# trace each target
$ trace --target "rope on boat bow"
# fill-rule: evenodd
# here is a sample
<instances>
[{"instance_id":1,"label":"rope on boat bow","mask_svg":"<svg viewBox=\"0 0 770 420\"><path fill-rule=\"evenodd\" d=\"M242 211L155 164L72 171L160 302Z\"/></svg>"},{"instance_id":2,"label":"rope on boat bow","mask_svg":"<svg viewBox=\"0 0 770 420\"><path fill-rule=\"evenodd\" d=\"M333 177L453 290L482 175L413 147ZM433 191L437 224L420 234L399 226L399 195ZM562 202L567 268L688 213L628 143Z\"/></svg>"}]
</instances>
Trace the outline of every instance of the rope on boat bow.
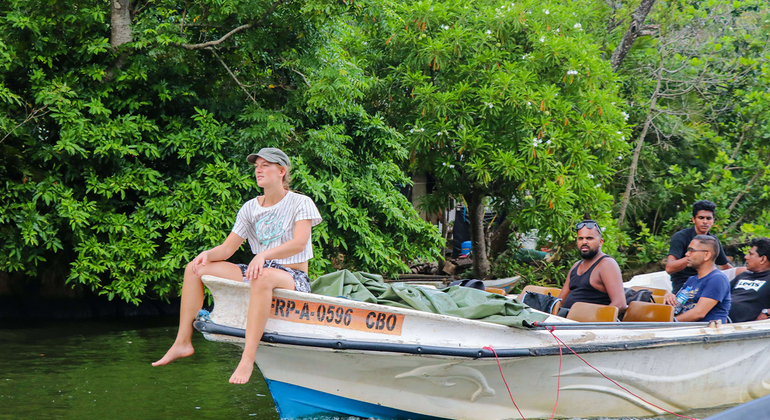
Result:
<instances>
[{"instance_id":1,"label":"rope on boat bow","mask_svg":"<svg viewBox=\"0 0 770 420\"><path fill-rule=\"evenodd\" d=\"M482 348L488 350L492 351L495 356L501 375L501 376L510 396L511 400L519 413L519 414L523 420L527 420L525 418L516 404L512 395L511 391L503 374L500 362L497 354L495 350L490 346L487 346Z\"/></svg>"},{"instance_id":2,"label":"rope on boat bow","mask_svg":"<svg viewBox=\"0 0 770 420\"><path fill-rule=\"evenodd\" d=\"M557 378L557 387L556 400L552 414L549 420L553 418L558 405L560 386L560 381L562 366L562 346L566 347L570 351L588 366L593 369L605 378L623 390L642 401L669 414L682 418L692 420L699 420L699 419L678 414L665 409L646 400L635 394L615 381L607 376L598 369L589 363L576 352L554 334L555 327L551 326L543 326L555 339L559 347L560 360ZM493 352L497 361L501 375L513 403L522 419L526 420L514 400L512 394L503 374L500 362L496 352L490 345L482 348Z\"/></svg>"},{"instance_id":3,"label":"rope on boat bow","mask_svg":"<svg viewBox=\"0 0 770 420\"><path fill-rule=\"evenodd\" d=\"M555 327L546 327L545 329L553 336L560 348L560 354L562 345L568 349L589 367L593 369L605 378L620 388L642 401L650 405L674 416L691 420L700 420L698 419L681 415L670 411L650 402L635 394L612 379L607 376L598 369L589 363L554 334ZM561 372L561 364L560 362L559 377Z\"/></svg>"}]
</instances>

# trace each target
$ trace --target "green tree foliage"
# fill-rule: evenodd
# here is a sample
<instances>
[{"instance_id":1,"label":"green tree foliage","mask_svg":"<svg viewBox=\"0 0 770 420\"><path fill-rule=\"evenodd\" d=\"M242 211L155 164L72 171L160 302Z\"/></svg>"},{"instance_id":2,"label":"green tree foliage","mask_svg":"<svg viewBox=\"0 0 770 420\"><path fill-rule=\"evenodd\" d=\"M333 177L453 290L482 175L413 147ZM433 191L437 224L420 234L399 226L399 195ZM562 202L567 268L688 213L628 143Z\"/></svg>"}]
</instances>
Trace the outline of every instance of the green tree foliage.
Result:
<instances>
[{"instance_id":1,"label":"green tree foliage","mask_svg":"<svg viewBox=\"0 0 770 420\"><path fill-rule=\"evenodd\" d=\"M616 170L618 157L626 152L625 125L616 78L608 63L601 59L597 40L582 28L592 20L580 2L534 1L515 2L487 1L449 1L383 2L363 13L377 22L361 35L374 72L381 81L372 98L373 108L403 131L412 154L412 169L431 174L437 181L431 202L444 207L451 197L466 201L471 216L475 274L482 277L488 273L482 224L484 197L488 197L495 208L506 213L520 231L538 228L543 236L550 235L560 244L570 236L570 225L589 211L596 217L609 220L612 198L603 188ZM393 10L389 16L380 10Z\"/></svg>"},{"instance_id":2,"label":"green tree foliage","mask_svg":"<svg viewBox=\"0 0 770 420\"><path fill-rule=\"evenodd\" d=\"M408 259L438 254L438 235L432 226L419 220L413 208L399 192L399 185L409 183L397 164L408 156L399 133L359 104L371 85L352 57L334 43L336 19L348 7L338 2L199 1L193 4L170 1L131 2L131 41L116 47L110 45L110 2L95 0L63 2L9 0L0 4L0 137L0 236L0 271L21 272L32 278L55 269L72 284L82 284L109 296L136 302L144 295L167 297L175 293L184 265L201 250L220 243L228 233L240 204L259 193L244 155L265 146L278 146L294 157L293 188L315 199L326 222L314 229L315 258L311 267L312 275L328 271L333 265L390 274L404 269ZM234 260L249 260L244 250Z\"/></svg>"},{"instance_id":3,"label":"green tree foliage","mask_svg":"<svg viewBox=\"0 0 770 420\"><path fill-rule=\"evenodd\" d=\"M636 246L628 250L640 264L665 259L670 235L690 224L691 204L698 199L709 199L719 205L715 229L725 245L741 244L749 238L746 229L767 218L762 214L768 205L770 178L767 173L770 156L768 137L767 65L770 36L767 3L759 1L735 2L720 1L700 2L671 1L657 3L647 22L659 28L652 36L639 39L619 71L625 81L624 94L631 105L629 122L635 126L632 140L640 146L638 171L628 184L629 172L621 172L610 187L619 197L627 183L630 188L629 221L623 229L629 234L637 237ZM630 165L632 158L630 154L624 163Z\"/></svg>"},{"instance_id":4,"label":"green tree foliage","mask_svg":"<svg viewBox=\"0 0 770 420\"><path fill-rule=\"evenodd\" d=\"M52 274L134 303L144 295L167 297L176 293L182 267L192 256L224 239L240 204L259 193L244 155L264 146L279 146L294 157L293 188L315 199L326 221L314 230L313 275L341 266L387 274L403 271L407 260L435 258L442 244L435 228L420 220L398 189L410 183L404 172L424 172L436 179L436 189L423 203L430 213L439 213L452 198L466 202L472 217L476 275L524 273L558 283L572 259L566 252L573 240L571 225L587 211L605 227L605 249L622 263L644 264L664 258L670 234L688 225L691 203L707 198L719 204L716 230L725 245L742 246L750 236L770 234L770 125L769 9L763 0L656 0L630 50L614 72L609 62L641 1L456 1L202 0L197 2L76 0L72 1L6 0L0 8L0 269L34 278ZM486 263L487 232L481 221L485 204L494 208L512 229L507 256L519 246L515 235L535 228L553 244L558 256L548 263L529 268L499 257L494 268ZM113 13L117 5L130 7L130 13ZM249 258L243 249L236 260Z\"/></svg>"}]
</instances>

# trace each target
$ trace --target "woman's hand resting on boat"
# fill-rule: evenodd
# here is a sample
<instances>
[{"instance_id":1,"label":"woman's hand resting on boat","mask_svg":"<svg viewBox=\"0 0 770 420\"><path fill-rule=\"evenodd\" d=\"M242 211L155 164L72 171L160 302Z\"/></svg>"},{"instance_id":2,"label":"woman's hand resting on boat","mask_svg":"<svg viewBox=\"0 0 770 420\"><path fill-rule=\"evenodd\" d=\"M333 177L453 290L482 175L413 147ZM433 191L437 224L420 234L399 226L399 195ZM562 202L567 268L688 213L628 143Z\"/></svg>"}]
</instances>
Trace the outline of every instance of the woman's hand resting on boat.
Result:
<instances>
[{"instance_id":1,"label":"woman's hand resting on boat","mask_svg":"<svg viewBox=\"0 0 770 420\"><path fill-rule=\"evenodd\" d=\"M256 254L250 263L246 272L246 278L250 281L255 280L262 274L265 262L265 258L260 254Z\"/></svg>"},{"instance_id":2,"label":"woman's hand resting on boat","mask_svg":"<svg viewBox=\"0 0 770 420\"><path fill-rule=\"evenodd\" d=\"M192 265L193 272L197 275L199 275L198 270L198 266L200 265L205 266L207 262L209 262L208 254L208 250L202 252L193 260Z\"/></svg>"}]
</instances>

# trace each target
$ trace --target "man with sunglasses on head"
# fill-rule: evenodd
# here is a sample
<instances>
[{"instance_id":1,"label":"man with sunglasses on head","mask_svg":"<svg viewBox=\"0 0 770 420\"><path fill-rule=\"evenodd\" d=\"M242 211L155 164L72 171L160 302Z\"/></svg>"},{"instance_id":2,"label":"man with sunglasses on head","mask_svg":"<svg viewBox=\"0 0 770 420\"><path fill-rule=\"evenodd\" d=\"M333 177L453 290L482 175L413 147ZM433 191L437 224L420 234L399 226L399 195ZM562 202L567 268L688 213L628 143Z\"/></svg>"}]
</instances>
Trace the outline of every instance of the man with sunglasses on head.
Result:
<instances>
[{"instance_id":1,"label":"man with sunglasses on head","mask_svg":"<svg viewBox=\"0 0 770 420\"><path fill-rule=\"evenodd\" d=\"M687 264L687 260L685 256L688 246L696 235L708 235L715 238L709 231L715 222L716 210L716 205L707 199L693 203L692 216L693 227L688 228L681 230L672 236L668 255L665 270L671 277L672 287L672 291L675 295L690 277L697 274L695 269L690 268ZM712 261L723 270L732 268L720 244L717 242L719 246L719 252Z\"/></svg>"},{"instance_id":2,"label":"man with sunglasses on head","mask_svg":"<svg viewBox=\"0 0 770 420\"><path fill-rule=\"evenodd\" d=\"M732 305L729 314L732 322L742 322L768 319L768 312L770 308L770 274L770 238L755 238L750 243L750 249L745 258L747 271L740 273L730 282L731 290Z\"/></svg>"},{"instance_id":3,"label":"man with sunglasses on head","mask_svg":"<svg viewBox=\"0 0 770 420\"><path fill-rule=\"evenodd\" d=\"M677 300L677 295L668 292L664 297L664 303L681 309L675 319L683 322L720 320L726 322L730 311L731 303L730 285L726 276L715 266L714 259L720 253L720 246L717 239L709 235L696 235L690 243L685 255L687 266L695 270L696 274L686 281L680 293L683 301Z\"/></svg>"},{"instance_id":4,"label":"man with sunglasses on head","mask_svg":"<svg viewBox=\"0 0 770 420\"><path fill-rule=\"evenodd\" d=\"M583 302L614 306L622 313L627 307L620 268L615 260L602 252L601 248L603 244L602 232L597 222L590 220L585 220L575 226L577 233L577 245L581 260L575 263L569 273L559 296L563 301L563 308L570 308L575 302Z\"/></svg>"}]
</instances>

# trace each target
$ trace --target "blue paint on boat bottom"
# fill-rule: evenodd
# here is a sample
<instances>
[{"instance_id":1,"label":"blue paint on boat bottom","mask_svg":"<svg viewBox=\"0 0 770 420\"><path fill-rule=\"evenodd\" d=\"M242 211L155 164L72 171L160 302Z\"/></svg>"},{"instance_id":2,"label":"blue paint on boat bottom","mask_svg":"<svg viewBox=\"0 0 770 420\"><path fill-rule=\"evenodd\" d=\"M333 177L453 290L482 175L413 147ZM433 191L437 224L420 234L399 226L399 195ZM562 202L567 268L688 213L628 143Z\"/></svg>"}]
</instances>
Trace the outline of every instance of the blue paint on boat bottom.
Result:
<instances>
[{"instance_id":1,"label":"blue paint on boat bottom","mask_svg":"<svg viewBox=\"0 0 770 420\"><path fill-rule=\"evenodd\" d=\"M363 418L373 418L387 420L446 420L448 419L414 413L374 404L359 401L277 381L265 379L275 403L281 419L296 419L306 417L322 417L357 416Z\"/></svg>"}]
</instances>

